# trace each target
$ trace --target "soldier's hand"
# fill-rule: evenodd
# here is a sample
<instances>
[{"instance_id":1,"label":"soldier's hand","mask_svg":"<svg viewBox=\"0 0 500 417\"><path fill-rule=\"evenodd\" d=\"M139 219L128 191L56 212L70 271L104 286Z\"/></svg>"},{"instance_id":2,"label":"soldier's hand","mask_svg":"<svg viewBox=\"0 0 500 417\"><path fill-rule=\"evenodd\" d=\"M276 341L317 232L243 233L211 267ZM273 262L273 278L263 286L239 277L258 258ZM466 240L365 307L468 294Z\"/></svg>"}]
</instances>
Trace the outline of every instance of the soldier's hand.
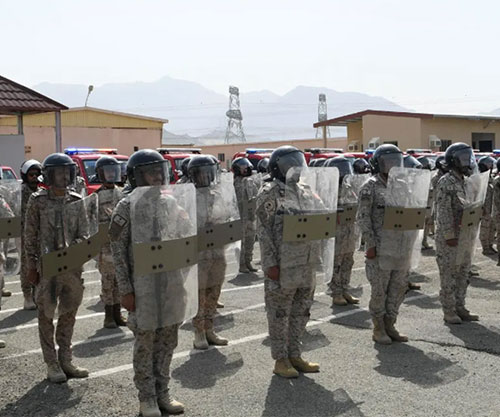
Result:
<instances>
[{"instance_id":1,"label":"soldier's hand","mask_svg":"<svg viewBox=\"0 0 500 417\"><path fill-rule=\"evenodd\" d=\"M446 240L446 243L448 246L455 247L458 245L458 239L454 238L455 239L450 239Z\"/></svg>"},{"instance_id":2,"label":"soldier's hand","mask_svg":"<svg viewBox=\"0 0 500 417\"><path fill-rule=\"evenodd\" d=\"M280 274L280 270L279 266L275 266L268 268L267 273L266 273L269 278L276 281L279 280Z\"/></svg>"},{"instance_id":3,"label":"soldier's hand","mask_svg":"<svg viewBox=\"0 0 500 417\"><path fill-rule=\"evenodd\" d=\"M40 279L38 271L36 269L32 269L28 271L28 281L34 286L38 285Z\"/></svg>"},{"instance_id":4,"label":"soldier's hand","mask_svg":"<svg viewBox=\"0 0 500 417\"><path fill-rule=\"evenodd\" d=\"M372 248L368 248L365 254L365 257L368 259L374 259L376 256L376 247L370 247Z\"/></svg>"},{"instance_id":5,"label":"soldier's hand","mask_svg":"<svg viewBox=\"0 0 500 417\"><path fill-rule=\"evenodd\" d=\"M134 293L130 293L121 297L121 303L124 308L128 311L131 312L135 311L135 297Z\"/></svg>"}]
</instances>

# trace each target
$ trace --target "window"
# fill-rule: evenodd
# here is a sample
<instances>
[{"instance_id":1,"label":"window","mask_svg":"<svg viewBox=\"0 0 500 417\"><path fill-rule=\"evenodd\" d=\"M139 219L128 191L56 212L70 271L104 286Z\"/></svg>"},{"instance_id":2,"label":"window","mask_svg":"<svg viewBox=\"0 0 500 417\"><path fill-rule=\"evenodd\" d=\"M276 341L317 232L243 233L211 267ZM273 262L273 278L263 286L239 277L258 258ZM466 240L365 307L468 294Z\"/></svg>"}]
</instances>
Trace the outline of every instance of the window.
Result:
<instances>
[{"instance_id":1,"label":"window","mask_svg":"<svg viewBox=\"0 0 500 417\"><path fill-rule=\"evenodd\" d=\"M217 157L220 162L224 162L225 160L225 154L223 153L218 153L218 157Z\"/></svg>"},{"instance_id":2,"label":"window","mask_svg":"<svg viewBox=\"0 0 500 417\"><path fill-rule=\"evenodd\" d=\"M446 149L450 146L452 142L451 140L441 139L441 143L440 150L442 152L446 151Z\"/></svg>"},{"instance_id":3,"label":"window","mask_svg":"<svg viewBox=\"0 0 500 417\"><path fill-rule=\"evenodd\" d=\"M4 169L2 170L3 174L3 180L16 180L16 178L13 172L9 169Z\"/></svg>"}]
</instances>

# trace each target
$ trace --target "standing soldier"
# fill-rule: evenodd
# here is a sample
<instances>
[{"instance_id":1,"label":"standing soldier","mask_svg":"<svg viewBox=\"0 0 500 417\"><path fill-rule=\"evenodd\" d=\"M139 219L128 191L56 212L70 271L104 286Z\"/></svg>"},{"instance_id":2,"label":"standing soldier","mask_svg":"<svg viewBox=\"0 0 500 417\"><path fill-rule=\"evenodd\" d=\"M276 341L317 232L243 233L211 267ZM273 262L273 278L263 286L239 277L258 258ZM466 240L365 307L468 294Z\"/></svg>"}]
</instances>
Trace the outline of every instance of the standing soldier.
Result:
<instances>
[{"instance_id":1,"label":"standing soldier","mask_svg":"<svg viewBox=\"0 0 500 417\"><path fill-rule=\"evenodd\" d=\"M469 274L478 231L478 225L486 192L488 182L487 173L483 174L472 175L476 164L473 152L469 145L459 142L451 145L446 149L445 158L446 167L449 171L438 182L436 197L436 235L437 257L441 283L440 298L444 314L444 322L451 324L459 324L463 321L477 321L479 317L469 312L465 307L465 300L469 279Z\"/></svg>"},{"instance_id":2,"label":"standing soldier","mask_svg":"<svg viewBox=\"0 0 500 417\"><path fill-rule=\"evenodd\" d=\"M120 201L113 212L109 232L114 262L122 304L129 312L128 326L134 333L135 338L133 356L134 379L140 403L140 411L143 417L160 417L163 410L173 415L184 411L184 405L170 397L168 385L170 378L169 371L174 349L177 345L179 324L196 314L197 277L194 263L196 259L196 228L194 187L190 184L170 186L168 163L157 151L145 149L136 152L130 157L127 167L128 180L133 190Z\"/></svg>"},{"instance_id":3,"label":"standing soldier","mask_svg":"<svg viewBox=\"0 0 500 417\"><path fill-rule=\"evenodd\" d=\"M31 195L38 190L39 182L39 177L41 176L42 166L40 162L32 159L24 162L21 166L20 172L22 180L21 203L21 224L24 231L24 222L28 201ZM24 310L32 310L37 309L33 299L33 295L32 286L28 280L27 271L27 263L25 257L24 232L22 232L21 239L21 267L20 276L21 286L24 297Z\"/></svg>"},{"instance_id":4,"label":"standing soldier","mask_svg":"<svg viewBox=\"0 0 500 417\"><path fill-rule=\"evenodd\" d=\"M77 311L82 301L83 291L82 268L49 277L42 258L51 252L66 249L89 236L88 220L81 196L70 190L76 178L76 165L69 156L57 152L46 157L42 166L44 182L48 189L41 189L30 196L26 214L24 236L29 283L36 286L36 301L38 308L38 327L43 357L48 369L48 379L52 382L65 382L68 377L83 378L88 376L88 370L73 365L72 358L71 342ZM54 341L54 326L53 322L56 308L58 312L57 328L55 332L55 336L59 349L56 356Z\"/></svg>"},{"instance_id":5,"label":"standing soldier","mask_svg":"<svg viewBox=\"0 0 500 417\"><path fill-rule=\"evenodd\" d=\"M112 213L114 209L123 196L121 190L115 185L121 181L121 173L120 164L114 157L105 155L99 158L95 164L97 179L102 185L96 192L98 196L99 210L99 220L100 228L108 229L110 222ZM120 300L116 276L116 271L113 262L110 243L108 242L102 246L97 263L98 268L101 275L102 289L102 297L105 307L105 315L103 327L108 328L116 328L119 326L126 326L126 320L121 316L120 305Z\"/></svg>"},{"instance_id":6,"label":"standing soldier","mask_svg":"<svg viewBox=\"0 0 500 417\"><path fill-rule=\"evenodd\" d=\"M484 255L494 255L498 252L493 247L496 229L495 224L495 220L493 216L493 183L492 170L496 163L495 159L489 156L484 156L478 160L478 168L480 173L489 172L489 178L485 201L482 212L482 216L480 226L480 239Z\"/></svg>"},{"instance_id":7,"label":"standing soldier","mask_svg":"<svg viewBox=\"0 0 500 417\"><path fill-rule=\"evenodd\" d=\"M243 273L255 272L258 270L252 265L254 242L255 244L256 227L255 206L260 180L257 175L252 175L253 165L247 158L241 157L235 159L232 164L232 169L234 176L234 184L242 226L242 238L239 265L239 271Z\"/></svg>"},{"instance_id":8,"label":"standing soldier","mask_svg":"<svg viewBox=\"0 0 500 417\"><path fill-rule=\"evenodd\" d=\"M432 208L434 196L434 190L432 187L432 181L430 189L425 220L425 224L422 243L422 250L429 250L434 248L428 243L428 237L433 225L432 214ZM421 156L416 160L421 163L422 169L426 169L430 171L434 170L434 165L433 161L426 156Z\"/></svg>"},{"instance_id":9,"label":"standing soldier","mask_svg":"<svg viewBox=\"0 0 500 417\"><path fill-rule=\"evenodd\" d=\"M354 175L352 166L348 159L343 156L338 156L328 160L325 165L327 167L336 167L339 171L339 197L338 207L339 209L335 239L335 248L334 267L332 279L328 285L331 291L332 301L334 305L344 306L350 304L359 304L359 299L353 296L349 291L352 268L354 264L354 252L360 236L359 228L355 221L358 202L358 198L361 187L368 179L368 174L364 174Z\"/></svg>"},{"instance_id":10,"label":"standing soldier","mask_svg":"<svg viewBox=\"0 0 500 417\"><path fill-rule=\"evenodd\" d=\"M198 313L193 319L193 324L195 331L193 344L195 349L207 349L209 345L228 345L228 340L216 334L214 330L214 318L225 275L227 263L226 254L235 253L227 245L226 240L219 240L217 231L226 224L239 220L239 215L235 192L231 182L231 174L225 173L218 174L216 161L209 155L194 155L189 163L188 168L188 173L190 180L196 188L196 208L198 234L201 240L209 233L214 234L212 242L199 242L198 273ZM236 242L239 237L232 240Z\"/></svg>"},{"instance_id":11,"label":"standing soldier","mask_svg":"<svg viewBox=\"0 0 500 417\"><path fill-rule=\"evenodd\" d=\"M395 326L400 307L408 287L408 277L410 269L415 268L415 246L421 243L418 227L424 228L424 216L408 223L412 226L402 229L398 228L412 213L408 209L421 208L420 212L425 216L425 209L427 202L430 178L430 172L419 169L403 167L403 156L399 148L391 144L383 144L376 149L371 159L374 175L364 185L361 190L358 214L358 221L366 243L366 274L371 286L371 295L369 307L374 326L372 339L379 344L390 344L394 341L407 342L409 337L399 333ZM397 214L403 217L394 221Z\"/></svg>"},{"instance_id":12,"label":"standing soldier","mask_svg":"<svg viewBox=\"0 0 500 417\"><path fill-rule=\"evenodd\" d=\"M270 158L269 165L270 177L260 190L257 201L258 235L260 245L262 268L265 274L265 300L271 345L271 354L275 361L274 373L285 378L298 378L299 372L319 372L319 364L310 362L301 357L301 338L308 322L315 289L315 275L317 270L322 267L321 250L323 243L319 240L297 241L290 240L298 233L291 233L285 238L285 221L310 212L318 212L325 207L321 200L306 183L299 182L301 171L307 168L303 153L293 146L283 146L274 150ZM324 180L330 183L331 187L323 187L326 195L336 207L338 180L338 171L333 168L321 168ZM328 240L323 247L331 247L331 251L323 254L325 263L331 263L334 247ZM328 213L328 219L336 221L336 212ZM325 237L325 229L321 229L321 235ZM303 232L298 236L307 236Z\"/></svg>"}]
</instances>

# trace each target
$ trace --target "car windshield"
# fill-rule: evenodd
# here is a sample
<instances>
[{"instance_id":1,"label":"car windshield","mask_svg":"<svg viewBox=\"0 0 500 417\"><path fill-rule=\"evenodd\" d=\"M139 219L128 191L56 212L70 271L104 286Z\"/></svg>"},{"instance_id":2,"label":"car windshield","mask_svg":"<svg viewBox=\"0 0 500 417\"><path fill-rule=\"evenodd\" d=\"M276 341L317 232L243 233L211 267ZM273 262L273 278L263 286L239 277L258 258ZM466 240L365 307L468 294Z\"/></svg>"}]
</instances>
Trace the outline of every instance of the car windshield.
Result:
<instances>
[{"instance_id":1,"label":"car windshield","mask_svg":"<svg viewBox=\"0 0 500 417\"><path fill-rule=\"evenodd\" d=\"M12 170L8 169L2 169L3 175L3 180L16 180L16 178Z\"/></svg>"}]
</instances>

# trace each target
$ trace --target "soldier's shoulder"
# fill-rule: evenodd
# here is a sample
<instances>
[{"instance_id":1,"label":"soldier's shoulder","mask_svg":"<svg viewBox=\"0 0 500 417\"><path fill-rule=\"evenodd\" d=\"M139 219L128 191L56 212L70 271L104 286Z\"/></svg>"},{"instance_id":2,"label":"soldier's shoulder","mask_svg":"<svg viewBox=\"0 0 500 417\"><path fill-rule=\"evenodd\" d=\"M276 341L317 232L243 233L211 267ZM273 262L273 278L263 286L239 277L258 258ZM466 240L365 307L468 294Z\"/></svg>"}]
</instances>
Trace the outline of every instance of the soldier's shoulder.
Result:
<instances>
[{"instance_id":1,"label":"soldier's shoulder","mask_svg":"<svg viewBox=\"0 0 500 417\"><path fill-rule=\"evenodd\" d=\"M37 199L41 200L48 197L48 190L43 188L39 188L36 192L33 193L31 198L33 199Z\"/></svg>"},{"instance_id":2,"label":"soldier's shoulder","mask_svg":"<svg viewBox=\"0 0 500 417\"><path fill-rule=\"evenodd\" d=\"M374 176L372 176L363 184L360 191L360 195L361 197L366 196L364 197L369 196L372 194L375 187L377 183L377 178Z\"/></svg>"}]
</instances>

